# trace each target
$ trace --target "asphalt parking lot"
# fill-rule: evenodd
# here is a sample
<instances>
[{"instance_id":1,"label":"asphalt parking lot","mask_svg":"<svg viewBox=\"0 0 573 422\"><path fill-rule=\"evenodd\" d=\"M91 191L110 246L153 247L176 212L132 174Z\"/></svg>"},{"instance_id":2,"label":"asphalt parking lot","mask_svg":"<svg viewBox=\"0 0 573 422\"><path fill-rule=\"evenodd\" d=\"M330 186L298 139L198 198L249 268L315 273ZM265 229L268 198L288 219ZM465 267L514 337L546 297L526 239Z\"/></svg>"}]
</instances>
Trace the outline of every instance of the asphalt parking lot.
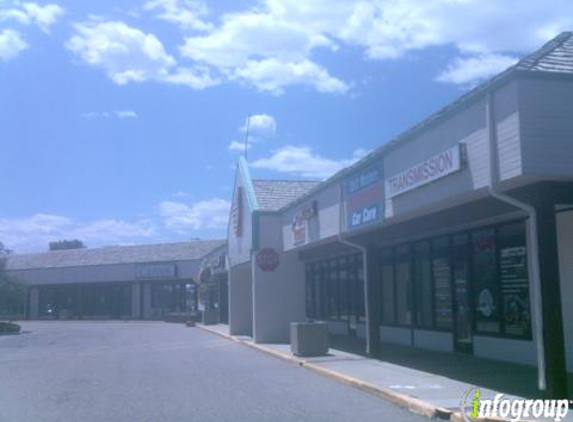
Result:
<instances>
[{"instance_id":1,"label":"asphalt parking lot","mask_svg":"<svg viewBox=\"0 0 573 422\"><path fill-rule=\"evenodd\" d=\"M180 325L157 322L25 322L21 324L27 333L17 336L0 336L0 422L76 422L247 421L421 421L426 420L373 396L268 355L201 330Z\"/></svg>"}]
</instances>

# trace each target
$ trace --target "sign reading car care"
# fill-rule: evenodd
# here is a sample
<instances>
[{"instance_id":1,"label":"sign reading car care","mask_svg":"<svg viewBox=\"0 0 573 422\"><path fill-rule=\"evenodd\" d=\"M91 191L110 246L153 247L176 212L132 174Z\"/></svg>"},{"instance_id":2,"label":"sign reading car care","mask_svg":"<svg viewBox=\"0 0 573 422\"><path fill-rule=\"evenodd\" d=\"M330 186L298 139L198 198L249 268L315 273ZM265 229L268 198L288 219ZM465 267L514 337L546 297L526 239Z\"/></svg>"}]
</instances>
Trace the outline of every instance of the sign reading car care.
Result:
<instances>
[{"instance_id":1,"label":"sign reading car care","mask_svg":"<svg viewBox=\"0 0 573 422\"><path fill-rule=\"evenodd\" d=\"M399 195L434 181L451 174L461 169L461 149L459 144L434 156L387 179L385 184L386 198L392 198Z\"/></svg>"},{"instance_id":2,"label":"sign reading car care","mask_svg":"<svg viewBox=\"0 0 573 422\"><path fill-rule=\"evenodd\" d=\"M263 248L257 252L256 259L257 266L264 272L271 272L275 270L279 266L280 260L279 255L277 251L271 248Z\"/></svg>"},{"instance_id":3,"label":"sign reading car care","mask_svg":"<svg viewBox=\"0 0 573 422\"><path fill-rule=\"evenodd\" d=\"M380 166L376 164L365 169L355 176L350 178L345 181L346 226L349 231L360 227L381 221L382 217L382 203L383 199L382 182L382 174Z\"/></svg>"},{"instance_id":4,"label":"sign reading car care","mask_svg":"<svg viewBox=\"0 0 573 422\"><path fill-rule=\"evenodd\" d=\"M177 273L176 268L176 264L137 264L135 267L135 278L140 279L159 279L172 278L176 277Z\"/></svg>"}]
</instances>

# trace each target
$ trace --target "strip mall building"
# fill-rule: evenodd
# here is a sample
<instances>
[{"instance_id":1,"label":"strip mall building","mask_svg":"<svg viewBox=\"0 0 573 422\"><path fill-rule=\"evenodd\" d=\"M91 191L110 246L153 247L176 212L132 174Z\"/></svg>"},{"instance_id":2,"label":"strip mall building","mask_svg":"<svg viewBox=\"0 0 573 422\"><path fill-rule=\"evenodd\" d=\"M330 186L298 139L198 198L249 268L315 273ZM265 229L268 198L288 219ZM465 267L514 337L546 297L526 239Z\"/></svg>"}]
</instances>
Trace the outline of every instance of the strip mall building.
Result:
<instances>
[{"instance_id":1,"label":"strip mall building","mask_svg":"<svg viewBox=\"0 0 573 422\"><path fill-rule=\"evenodd\" d=\"M25 281L30 287L27 308L27 317L31 319L100 319L104 318L119 319L141 319L152 320L163 319L197 310L198 304L197 286L199 270L203 258L226 243L220 240L193 240L195 241L145 245L113 246L90 249L74 249L53 251L42 253L10 255L5 266L9 274Z\"/></svg>"},{"instance_id":2,"label":"strip mall building","mask_svg":"<svg viewBox=\"0 0 573 422\"><path fill-rule=\"evenodd\" d=\"M540 366L552 393L561 393L566 371L573 372L573 35L565 32L506 71L468 93L351 166L320 183L252 180L246 161L238 161L228 235L229 289L229 321L231 334L252 336L256 343L288 342L290 321L327 320L332 334L364 340L365 351L373 354L387 343L398 343L415 347Z\"/></svg>"}]
</instances>

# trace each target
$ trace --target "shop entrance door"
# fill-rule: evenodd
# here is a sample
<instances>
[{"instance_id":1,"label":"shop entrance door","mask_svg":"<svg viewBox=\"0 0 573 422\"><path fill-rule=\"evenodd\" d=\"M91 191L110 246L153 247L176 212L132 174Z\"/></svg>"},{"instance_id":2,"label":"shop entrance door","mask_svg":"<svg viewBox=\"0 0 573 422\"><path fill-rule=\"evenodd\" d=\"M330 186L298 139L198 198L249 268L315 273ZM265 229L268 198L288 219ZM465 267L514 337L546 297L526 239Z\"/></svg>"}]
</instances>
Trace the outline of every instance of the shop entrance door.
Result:
<instances>
[{"instance_id":1,"label":"shop entrance door","mask_svg":"<svg viewBox=\"0 0 573 422\"><path fill-rule=\"evenodd\" d=\"M453 235L452 250L452 271L454 307L454 350L457 352L471 354L473 353L473 336L471 312L471 293L469 279L469 237L465 234Z\"/></svg>"}]
</instances>

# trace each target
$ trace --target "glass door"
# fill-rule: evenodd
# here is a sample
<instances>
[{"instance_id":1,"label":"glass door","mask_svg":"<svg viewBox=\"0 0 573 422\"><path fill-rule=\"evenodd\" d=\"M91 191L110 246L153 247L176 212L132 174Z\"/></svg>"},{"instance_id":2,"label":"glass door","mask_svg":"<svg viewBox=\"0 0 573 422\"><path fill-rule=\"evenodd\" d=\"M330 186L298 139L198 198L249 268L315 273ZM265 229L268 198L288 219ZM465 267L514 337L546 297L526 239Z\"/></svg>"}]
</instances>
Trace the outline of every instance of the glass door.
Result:
<instances>
[{"instance_id":1,"label":"glass door","mask_svg":"<svg viewBox=\"0 0 573 422\"><path fill-rule=\"evenodd\" d=\"M467 234L459 234L453 236L452 243L452 270L454 305L454 350L458 352L471 354L473 351L473 339L471 309L471 303L469 279L469 240Z\"/></svg>"}]
</instances>

